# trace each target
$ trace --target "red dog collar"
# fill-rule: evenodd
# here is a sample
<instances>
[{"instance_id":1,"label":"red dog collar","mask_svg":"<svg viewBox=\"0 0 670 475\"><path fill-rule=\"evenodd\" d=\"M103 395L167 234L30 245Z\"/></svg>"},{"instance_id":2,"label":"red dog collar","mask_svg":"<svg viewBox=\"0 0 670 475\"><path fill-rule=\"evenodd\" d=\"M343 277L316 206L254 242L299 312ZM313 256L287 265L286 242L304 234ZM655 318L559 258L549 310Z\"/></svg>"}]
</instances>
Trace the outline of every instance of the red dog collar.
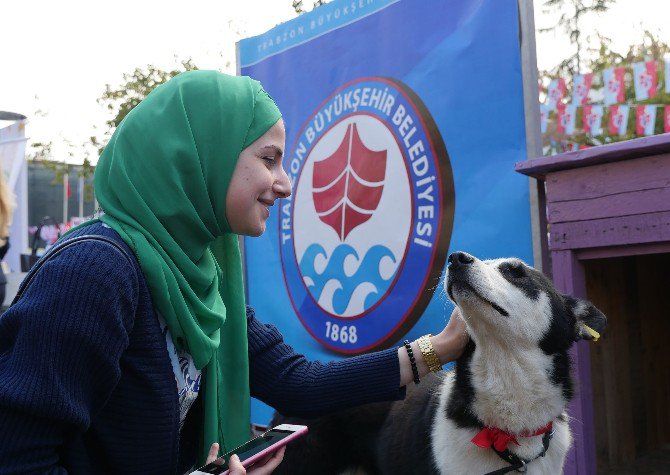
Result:
<instances>
[{"instance_id":1,"label":"red dog collar","mask_svg":"<svg viewBox=\"0 0 670 475\"><path fill-rule=\"evenodd\" d=\"M482 448L491 448L491 447L500 452L504 451L510 443L519 444L515 435L498 428L485 427L471 440L474 444ZM517 435L521 437L531 437L543 434L550 431L553 426L553 421L550 421L547 425L531 433L528 432Z\"/></svg>"}]
</instances>

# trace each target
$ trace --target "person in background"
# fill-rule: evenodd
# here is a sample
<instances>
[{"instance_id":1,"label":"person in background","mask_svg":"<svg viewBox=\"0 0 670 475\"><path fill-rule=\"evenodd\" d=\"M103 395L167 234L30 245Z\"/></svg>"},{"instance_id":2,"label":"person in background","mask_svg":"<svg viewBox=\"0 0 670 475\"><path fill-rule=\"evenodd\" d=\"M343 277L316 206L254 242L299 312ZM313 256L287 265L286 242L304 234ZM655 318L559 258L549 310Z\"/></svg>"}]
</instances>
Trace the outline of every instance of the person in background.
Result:
<instances>
[{"instance_id":1,"label":"person in background","mask_svg":"<svg viewBox=\"0 0 670 475\"><path fill-rule=\"evenodd\" d=\"M14 197L6 181L4 171L0 171L0 261L3 260L9 248L9 228L11 224L14 207ZM2 306L5 299L7 279L3 270L0 266L0 307Z\"/></svg>"},{"instance_id":2,"label":"person in background","mask_svg":"<svg viewBox=\"0 0 670 475\"><path fill-rule=\"evenodd\" d=\"M256 397L287 415L312 417L359 404L404 398L404 386L430 371L416 342L412 343L415 362L402 346L326 364L310 361L287 345L275 327L261 323L245 303L238 235L261 236L275 200L291 196L291 184L282 166L285 137L284 125L277 106L256 80L208 71L193 71L181 74L157 88L121 122L99 160L95 174L96 195L104 214L68 232L61 241L92 235L113 241L118 247L98 241L80 241L45 261L19 300L0 319L0 473L186 473L250 438L250 396ZM466 344L465 325L455 313L446 328L431 338L431 354L444 363L458 357ZM283 451L246 471L236 459L231 461L232 474L265 475L282 461ZM283 282L268 279L263 285L276 286Z\"/></svg>"}]
</instances>

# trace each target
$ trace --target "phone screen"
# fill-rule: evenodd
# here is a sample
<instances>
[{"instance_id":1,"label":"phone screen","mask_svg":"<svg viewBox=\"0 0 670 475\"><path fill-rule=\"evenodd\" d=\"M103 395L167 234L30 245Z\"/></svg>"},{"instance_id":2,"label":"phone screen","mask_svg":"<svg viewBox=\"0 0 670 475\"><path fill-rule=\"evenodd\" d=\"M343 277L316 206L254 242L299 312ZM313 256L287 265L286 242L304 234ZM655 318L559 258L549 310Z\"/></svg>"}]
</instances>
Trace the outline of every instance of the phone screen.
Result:
<instances>
[{"instance_id":1,"label":"phone screen","mask_svg":"<svg viewBox=\"0 0 670 475\"><path fill-rule=\"evenodd\" d=\"M213 462L199 469L200 472L214 474L218 474L222 473L228 469L228 460L231 455L236 454L242 461L260 452L266 448L294 433L294 431L271 429L264 434L251 440L218 458Z\"/></svg>"}]
</instances>

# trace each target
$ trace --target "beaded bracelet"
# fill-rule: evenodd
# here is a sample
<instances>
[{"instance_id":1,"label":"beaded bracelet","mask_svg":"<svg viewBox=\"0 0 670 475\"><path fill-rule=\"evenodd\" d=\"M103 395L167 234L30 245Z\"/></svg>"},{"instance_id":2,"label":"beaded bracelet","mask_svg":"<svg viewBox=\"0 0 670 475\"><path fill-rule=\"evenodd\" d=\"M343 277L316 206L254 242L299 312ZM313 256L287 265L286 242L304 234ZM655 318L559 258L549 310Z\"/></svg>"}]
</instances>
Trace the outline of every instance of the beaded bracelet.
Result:
<instances>
[{"instance_id":1,"label":"beaded bracelet","mask_svg":"<svg viewBox=\"0 0 670 475\"><path fill-rule=\"evenodd\" d=\"M404 345L408 354L413 375L414 383L419 385L420 381L417 365L415 358L409 341L404 339Z\"/></svg>"}]
</instances>

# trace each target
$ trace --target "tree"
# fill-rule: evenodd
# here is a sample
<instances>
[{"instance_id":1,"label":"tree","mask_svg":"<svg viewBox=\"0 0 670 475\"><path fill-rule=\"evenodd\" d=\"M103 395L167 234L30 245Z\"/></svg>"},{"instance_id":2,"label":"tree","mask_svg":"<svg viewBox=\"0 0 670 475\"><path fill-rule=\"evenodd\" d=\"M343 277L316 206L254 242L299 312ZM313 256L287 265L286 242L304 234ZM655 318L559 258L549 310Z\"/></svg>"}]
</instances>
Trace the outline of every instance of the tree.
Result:
<instances>
[{"instance_id":1,"label":"tree","mask_svg":"<svg viewBox=\"0 0 670 475\"><path fill-rule=\"evenodd\" d=\"M177 66L167 71L160 69L150 64L143 68L137 67L132 73L124 73L122 83L116 86L106 84L104 92L97 102L110 111L112 118L106 121L107 129L104 133L102 138L96 137L91 137L89 144L97 149L100 155L104 147L116 128L129 112L155 88L181 72L198 69L191 59L179 60L175 58Z\"/></svg>"},{"instance_id":2,"label":"tree","mask_svg":"<svg viewBox=\"0 0 670 475\"><path fill-rule=\"evenodd\" d=\"M302 14L307 12L308 11L304 10L303 0L293 0L292 5L297 14ZM316 8L327 3L328 0L317 0L313 2L313 4L312 9Z\"/></svg>"},{"instance_id":3,"label":"tree","mask_svg":"<svg viewBox=\"0 0 670 475\"><path fill-rule=\"evenodd\" d=\"M545 0L543 6L546 14L552 11L561 13L559 19L555 25L547 28L537 29L541 33L552 31L562 28L576 48L575 53L570 56L557 65L549 74L554 75L571 76L580 71L582 64L583 41L580 23L584 16L590 13L602 13L607 11L608 9L616 0L591 0L589 4L582 0Z\"/></svg>"},{"instance_id":4,"label":"tree","mask_svg":"<svg viewBox=\"0 0 670 475\"><path fill-rule=\"evenodd\" d=\"M53 142L49 141L50 142L34 142L30 144L31 150L28 154L28 159L34 161L43 161L50 160L52 156L52 150Z\"/></svg>"}]
</instances>

